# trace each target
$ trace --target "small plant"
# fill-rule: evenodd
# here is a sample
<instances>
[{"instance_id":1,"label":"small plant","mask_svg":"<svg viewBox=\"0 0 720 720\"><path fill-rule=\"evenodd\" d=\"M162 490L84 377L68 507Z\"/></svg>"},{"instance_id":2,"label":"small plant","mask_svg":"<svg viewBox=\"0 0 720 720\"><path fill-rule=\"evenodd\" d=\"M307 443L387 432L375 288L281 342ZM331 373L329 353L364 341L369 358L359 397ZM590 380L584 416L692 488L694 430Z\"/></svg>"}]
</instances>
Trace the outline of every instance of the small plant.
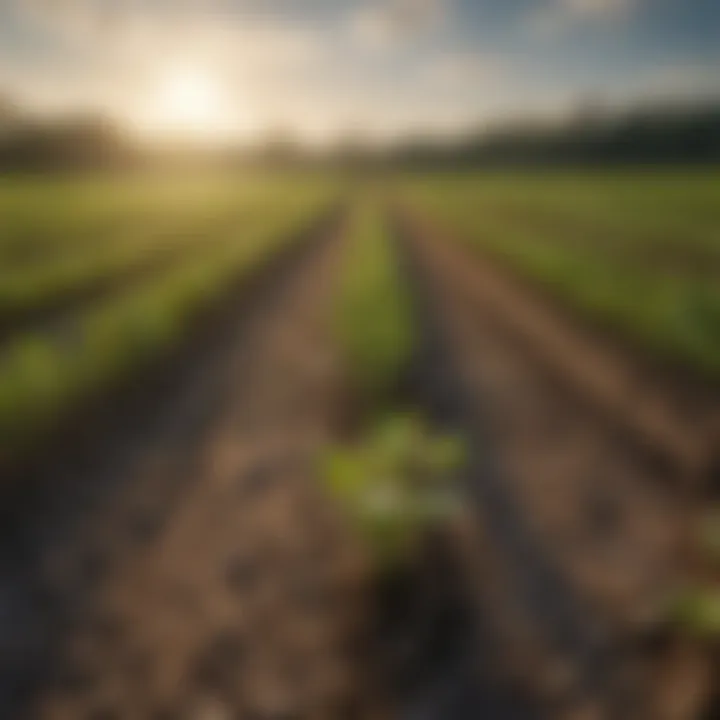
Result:
<instances>
[{"instance_id":1,"label":"small plant","mask_svg":"<svg viewBox=\"0 0 720 720\"><path fill-rule=\"evenodd\" d=\"M720 640L720 585L713 581L720 566L720 515L717 509L713 509L702 518L697 527L693 537L694 551L704 570L705 577L700 579L696 583L685 588L674 598L669 610L669 618L674 625L698 638L715 641Z\"/></svg>"},{"instance_id":2,"label":"small plant","mask_svg":"<svg viewBox=\"0 0 720 720\"><path fill-rule=\"evenodd\" d=\"M378 423L367 435L351 446L334 447L326 452L322 459L322 475L333 493L339 500L366 543L379 570L392 569L411 561L422 537L430 529L446 524L460 509L459 495L453 477L465 460L465 446L459 438L432 434L426 423L418 415L394 415Z\"/></svg>"},{"instance_id":3,"label":"small plant","mask_svg":"<svg viewBox=\"0 0 720 720\"><path fill-rule=\"evenodd\" d=\"M698 587L684 591L674 602L671 613L671 618L675 624L695 636L708 640L720 640L720 588Z\"/></svg>"},{"instance_id":4,"label":"small plant","mask_svg":"<svg viewBox=\"0 0 720 720\"><path fill-rule=\"evenodd\" d=\"M715 569L720 569L720 510L715 509L703 519L699 525L697 532L696 542L705 562L712 565Z\"/></svg>"}]
</instances>

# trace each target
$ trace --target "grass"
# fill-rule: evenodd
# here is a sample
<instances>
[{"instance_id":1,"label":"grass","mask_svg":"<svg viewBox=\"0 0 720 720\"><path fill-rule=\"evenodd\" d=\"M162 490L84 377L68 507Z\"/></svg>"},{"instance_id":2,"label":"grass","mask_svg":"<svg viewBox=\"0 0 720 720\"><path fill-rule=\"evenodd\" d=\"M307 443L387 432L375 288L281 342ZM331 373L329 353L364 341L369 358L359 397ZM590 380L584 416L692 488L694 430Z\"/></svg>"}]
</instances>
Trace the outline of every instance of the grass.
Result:
<instances>
[{"instance_id":1,"label":"grass","mask_svg":"<svg viewBox=\"0 0 720 720\"><path fill-rule=\"evenodd\" d=\"M581 311L597 322L610 327L664 359L685 366L708 377L720 378L720 175L710 172L653 174L640 172L633 174L554 174L533 176L451 175L411 180L404 186L411 201L457 232L458 236L489 252L522 275L546 287L563 302Z\"/></svg>"},{"instance_id":2,"label":"grass","mask_svg":"<svg viewBox=\"0 0 720 720\"><path fill-rule=\"evenodd\" d=\"M0 464L10 462L29 450L85 400L106 391L151 362L171 353L188 335L204 312L222 301L231 287L250 275L298 236L300 229L310 223L328 208L332 196L325 187L310 185L304 188L296 187L292 195L278 193L256 221L223 228L224 241L214 240L203 252L152 276L126 293L92 305L79 314L69 337L47 334L21 336L4 349L0 357Z\"/></svg>"}]
</instances>

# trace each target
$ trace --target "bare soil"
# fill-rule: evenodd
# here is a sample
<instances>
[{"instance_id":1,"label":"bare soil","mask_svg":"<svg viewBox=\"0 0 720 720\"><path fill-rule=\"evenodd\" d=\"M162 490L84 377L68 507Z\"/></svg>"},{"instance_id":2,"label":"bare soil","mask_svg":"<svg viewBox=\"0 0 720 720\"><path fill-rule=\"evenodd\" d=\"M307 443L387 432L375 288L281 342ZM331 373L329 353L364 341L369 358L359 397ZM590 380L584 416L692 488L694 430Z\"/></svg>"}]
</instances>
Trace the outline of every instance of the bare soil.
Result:
<instances>
[{"instance_id":1,"label":"bare soil","mask_svg":"<svg viewBox=\"0 0 720 720\"><path fill-rule=\"evenodd\" d=\"M44 504L40 515L4 554L0 568L0 612L5 630L0 641L0 715L54 720L164 718L215 720L242 718L348 718L377 716L359 661L357 635L364 614L363 558L316 481L315 463L318 450L333 434L341 379L325 326L340 243L333 236L297 260L290 271L275 280L256 307L229 326L220 350L194 366L193 376L147 418L137 417L136 437L122 453L94 459L80 471L89 481L82 513L75 511L71 523L56 520L68 503Z\"/></svg>"},{"instance_id":2,"label":"bare soil","mask_svg":"<svg viewBox=\"0 0 720 720\"><path fill-rule=\"evenodd\" d=\"M695 397L688 415L685 386L671 387L665 374L639 373L639 361L570 322L530 289L480 256L471 253L426 222L404 212L400 225L418 288L436 331L437 356L445 365L439 396L455 395L456 424L471 436L474 460L468 479L475 502L479 529L468 559L469 574L474 580L478 609L493 638L495 665L543 698L551 717L648 720L687 720L699 718L715 679L709 658L697 647L654 636L663 606L686 577L686 532L697 511L697 486L706 480L712 462L718 409L717 396L708 395L700 405Z\"/></svg>"}]
</instances>

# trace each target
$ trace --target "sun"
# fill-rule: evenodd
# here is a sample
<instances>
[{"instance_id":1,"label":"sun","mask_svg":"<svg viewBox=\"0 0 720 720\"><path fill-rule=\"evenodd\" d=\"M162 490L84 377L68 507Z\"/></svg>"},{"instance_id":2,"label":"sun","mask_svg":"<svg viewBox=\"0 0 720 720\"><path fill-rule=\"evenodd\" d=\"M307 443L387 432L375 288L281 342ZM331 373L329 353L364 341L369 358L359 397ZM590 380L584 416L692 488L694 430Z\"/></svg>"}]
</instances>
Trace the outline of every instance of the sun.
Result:
<instances>
[{"instance_id":1,"label":"sun","mask_svg":"<svg viewBox=\"0 0 720 720\"><path fill-rule=\"evenodd\" d=\"M185 136L198 139L210 139L227 131L230 116L227 90L211 74L200 69L187 67L170 69L160 78L153 103L155 124L170 134L176 136Z\"/></svg>"}]
</instances>

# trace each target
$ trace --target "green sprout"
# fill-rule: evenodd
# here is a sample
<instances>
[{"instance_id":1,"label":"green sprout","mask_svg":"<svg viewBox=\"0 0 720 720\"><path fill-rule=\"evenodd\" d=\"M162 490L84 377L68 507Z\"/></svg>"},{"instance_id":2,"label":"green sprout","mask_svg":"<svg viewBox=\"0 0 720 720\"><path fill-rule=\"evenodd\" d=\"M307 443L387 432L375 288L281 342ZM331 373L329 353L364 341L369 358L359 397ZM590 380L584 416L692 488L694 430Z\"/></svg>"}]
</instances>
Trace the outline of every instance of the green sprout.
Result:
<instances>
[{"instance_id":1,"label":"green sprout","mask_svg":"<svg viewBox=\"0 0 720 720\"><path fill-rule=\"evenodd\" d=\"M384 568L397 566L411 559L424 533L432 528L441 526L458 513L460 506L458 492L452 477L465 461L466 452L463 442L456 437L433 435L422 418L415 415L395 415L381 422L355 445L331 448L322 457L322 475L333 493L340 501L367 544L378 566Z\"/></svg>"},{"instance_id":2,"label":"green sprout","mask_svg":"<svg viewBox=\"0 0 720 720\"><path fill-rule=\"evenodd\" d=\"M676 599L671 610L671 617L675 623L692 634L703 638L716 640L720 638L720 588L693 588L685 591Z\"/></svg>"}]
</instances>

